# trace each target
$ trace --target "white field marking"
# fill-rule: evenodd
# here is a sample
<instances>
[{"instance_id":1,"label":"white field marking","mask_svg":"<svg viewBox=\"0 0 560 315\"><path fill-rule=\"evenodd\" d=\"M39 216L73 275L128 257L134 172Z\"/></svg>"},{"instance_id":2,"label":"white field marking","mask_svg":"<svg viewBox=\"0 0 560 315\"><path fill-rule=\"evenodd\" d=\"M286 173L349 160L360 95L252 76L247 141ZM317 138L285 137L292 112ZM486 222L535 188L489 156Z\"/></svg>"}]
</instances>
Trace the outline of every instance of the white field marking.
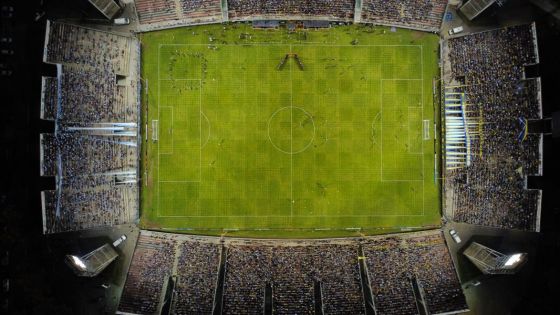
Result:
<instances>
[{"instance_id":1,"label":"white field marking","mask_svg":"<svg viewBox=\"0 0 560 315\"><path fill-rule=\"evenodd\" d=\"M374 45L376 44L368 45L362 45L340 44L328 44L317 42L309 42L306 44L294 44L278 42L272 42L268 43L264 42L253 42L255 43L239 44L235 45L227 44L212 44L215 46L271 46L306 46L313 47L318 46L325 47L417 47L421 48L423 45L411 45L401 44L387 45L389 44L381 45L382 44ZM184 44L176 43L178 44L169 43L167 44L159 44L160 47L165 46L208 46L208 44L200 43L194 43Z\"/></svg>"},{"instance_id":2,"label":"white field marking","mask_svg":"<svg viewBox=\"0 0 560 315\"><path fill-rule=\"evenodd\" d=\"M152 119L151 121L152 123L152 142L155 141L159 141L159 120ZM148 138L148 125L146 122L145 127L146 136L145 139L147 142Z\"/></svg>"},{"instance_id":3,"label":"white field marking","mask_svg":"<svg viewBox=\"0 0 560 315\"><path fill-rule=\"evenodd\" d=\"M383 181L383 79L381 79L380 82L380 98L381 110L380 108L381 118L380 116L381 124L380 133L381 143L380 148L381 146L381 173L380 171L381 176L380 177L381 181Z\"/></svg>"},{"instance_id":4,"label":"white field marking","mask_svg":"<svg viewBox=\"0 0 560 315\"><path fill-rule=\"evenodd\" d=\"M292 62L290 62L290 70L289 74L290 78L290 135L290 152L293 152L293 91L292 68ZM290 157L290 183L291 188L290 207L290 218L293 217L293 206L294 202L293 193L293 153ZM292 52L292 45L290 45L289 49L290 55Z\"/></svg>"},{"instance_id":5,"label":"white field marking","mask_svg":"<svg viewBox=\"0 0 560 315\"><path fill-rule=\"evenodd\" d=\"M297 154L306 151L310 146L313 142L315 137L316 131L316 127L314 121L310 113L309 113L302 108L295 106L286 106L278 109L274 112L268 120L267 126L268 134L268 138L274 148L283 153L291 155ZM270 135L270 126L273 119L278 113L286 108L290 108L290 118L292 124L293 116L292 118L293 113L293 109L301 110L304 114L310 118L313 126L313 135L311 139L307 145L303 148L293 153L293 138L292 140L293 134L291 127L291 133L290 137L291 141L291 145L290 152L284 150L275 145Z\"/></svg>"},{"instance_id":6,"label":"white field marking","mask_svg":"<svg viewBox=\"0 0 560 315\"><path fill-rule=\"evenodd\" d=\"M203 181L202 180L202 131L201 133L202 127L202 81L203 80L199 79L199 182ZM198 210L200 211L200 207Z\"/></svg>"},{"instance_id":7,"label":"white field marking","mask_svg":"<svg viewBox=\"0 0 560 315\"><path fill-rule=\"evenodd\" d=\"M163 183L200 183L200 181L183 180L161 180L158 182Z\"/></svg>"},{"instance_id":8,"label":"white field marking","mask_svg":"<svg viewBox=\"0 0 560 315\"><path fill-rule=\"evenodd\" d=\"M422 185L422 213L424 216L425 212L425 166L424 168L425 164L424 158L425 160L424 151L424 143L422 140L422 180L423 178ZM423 67L424 69L423 62L423 46L420 46L421 60L421 76L422 80L421 85L421 95L422 113L421 120L423 120L424 114L424 80Z\"/></svg>"},{"instance_id":9,"label":"white field marking","mask_svg":"<svg viewBox=\"0 0 560 315\"><path fill-rule=\"evenodd\" d=\"M388 180L386 179L381 182L419 182L423 180L421 179L396 179Z\"/></svg>"},{"instance_id":10,"label":"white field marking","mask_svg":"<svg viewBox=\"0 0 560 315\"><path fill-rule=\"evenodd\" d=\"M201 215L195 216L159 216L157 217L170 218L291 218L304 217L308 218L319 217L324 217L328 218L333 217L418 217L425 216L422 214L409 215L395 214L372 214L368 215L293 215L295 216L289 215L238 215L240 216L232 215L217 215L205 216Z\"/></svg>"},{"instance_id":11,"label":"white field marking","mask_svg":"<svg viewBox=\"0 0 560 315\"><path fill-rule=\"evenodd\" d=\"M424 82L423 73L423 47L420 45L335 45L310 42L311 45L305 44L290 44L290 52L293 45L294 46L311 47L315 46L328 47L419 47L421 52L421 79L381 79L381 91L380 95L381 101L381 158L381 180L383 181L383 141L382 143L383 135L383 123L382 114L383 104L382 100L383 82L385 80L418 80ZM160 164L159 153L159 141L158 144L158 217L275 217L273 216L159 216L160 200L159 195L160 189L159 182L159 168ZM424 216L424 181L423 184L423 215L351 215L331 216L327 215L307 216L300 216L303 217L372 217L385 216L389 217L400 216ZM208 44L159 44L158 49L158 81L159 81L172 80L170 79L160 79L160 50L162 46L205 46ZM251 43L244 45L263 46L286 46L289 44L283 43ZM160 87L159 82L158 83L158 119L159 117ZM422 110L424 107L424 101L423 97L424 93L422 83ZM177 80L197 80L201 81L201 79L174 79ZM421 180L401 180L404 182L419 181ZM215 44L218 46L229 46L226 44ZM199 98L199 105L201 110L201 95ZM424 157L422 153L422 162L424 166ZM201 93L202 86L200 83L200 95ZM293 198L293 185L292 187L292 200ZM293 93L291 93L291 101L293 97ZM293 175L293 164L292 166L292 177ZM294 216L292 211L290 217ZM423 179L424 177L424 167L423 169ZM288 217L286 216L276 216L279 217ZM424 151L423 145L421 150ZM201 167L200 169L200 177L201 175ZM201 128L200 123L198 128Z\"/></svg>"},{"instance_id":12,"label":"white field marking","mask_svg":"<svg viewBox=\"0 0 560 315\"><path fill-rule=\"evenodd\" d=\"M158 182L157 187L158 185L157 192L157 215L159 218L160 214L160 161L160 151L159 142L161 141L158 141L157 162L157 176ZM158 89L157 97L158 99L157 103L158 109L158 122L160 118L160 87L161 83L160 76L160 54L161 44L159 44L158 47L158 54L157 63L158 70L157 74L158 78L158 83L157 81Z\"/></svg>"},{"instance_id":13,"label":"white field marking","mask_svg":"<svg viewBox=\"0 0 560 315\"><path fill-rule=\"evenodd\" d=\"M423 79L405 79L396 78L392 79L381 79L381 90L380 94L381 104L381 133L380 131L381 137L381 182L405 182L410 181L408 182L421 181L416 179L402 180L395 180L383 179L383 81L423 81ZM408 153L410 154L414 154L418 155L422 154L422 159L424 158L423 153ZM408 135L408 143L410 146L410 135ZM410 115L407 113L407 121ZM408 107L412 107L408 105L407 110L409 110ZM422 178L424 178L424 174L422 174ZM408 126L408 120L407 123ZM423 89L423 84L422 87ZM423 109L423 104L422 107Z\"/></svg>"},{"instance_id":14,"label":"white field marking","mask_svg":"<svg viewBox=\"0 0 560 315\"><path fill-rule=\"evenodd\" d=\"M161 86L161 81L199 81L199 139L200 143L199 152L199 180L197 181L186 180L182 181L160 180L160 155L173 155L173 150L171 154L167 153L160 153L160 141L158 141L158 178L157 201L157 217L168 217L166 216L161 216L160 213L160 199L161 201L160 195L161 187L160 183L200 183L202 175L201 173L202 165L202 161L201 157L202 145L201 122L203 113L202 112L202 92L201 94L202 86L201 79L161 79L160 74L160 49L162 45L161 43L158 47L158 120L160 120L160 107L172 107L172 129L173 127L173 106L160 106ZM172 134L172 150L174 147L174 139Z\"/></svg>"},{"instance_id":15,"label":"white field marking","mask_svg":"<svg viewBox=\"0 0 560 315\"><path fill-rule=\"evenodd\" d=\"M430 140L430 128L429 130L430 125L430 121L428 120L423 120L423 140Z\"/></svg>"},{"instance_id":16,"label":"white field marking","mask_svg":"<svg viewBox=\"0 0 560 315\"><path fill-rule=\"evenodd\" d=\"M165 152L163 153L159 152L160 155L173 155L174 149L173 127L173 121L174 123L173 114L174 110L172 106L159 106L158 109L158 113L161 108L171 108L171 142L172 146L171 148L171 152ZM159 130L160 134L161 136L161 130ZM158 130L159 128L159 123L158 125Z\"/></svg>"},{"instance_id":17,"label":"white field marking","mask_svg":"<svg viewBox=\"0 0 560 315\"><path fill-rule=\"evenodd\" d=\"M204 117L208 124L208 135L205 142L202 146L201 148L205 147L209 141L211 133L211 127L210 122L207 116L202 112L201 111L201 115Z\"/></svg>"}]
</instances>

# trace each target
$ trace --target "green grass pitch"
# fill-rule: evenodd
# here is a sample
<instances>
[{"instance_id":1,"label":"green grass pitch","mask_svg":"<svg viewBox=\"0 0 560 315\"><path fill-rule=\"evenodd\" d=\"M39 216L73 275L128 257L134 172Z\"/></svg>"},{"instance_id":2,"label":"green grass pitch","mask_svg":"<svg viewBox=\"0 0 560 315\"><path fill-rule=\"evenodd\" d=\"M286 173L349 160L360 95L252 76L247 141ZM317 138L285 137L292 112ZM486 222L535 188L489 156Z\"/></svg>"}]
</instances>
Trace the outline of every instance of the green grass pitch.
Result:
<instances>
[{"instance_id":1,"label":"green grass pitch","mask_svg":"<svg viewBox=\"0 0 560 315\"><path fill-rule=\"evenodd\" d=\"M399 29L393 32L384 27L354 26L339 26L328 29L291 32L284 30L255 30L245 23L181 28L142 34L143 119L142 164L141 227L195 233L277 237L314 237L370 234L438 225L440 216L439 186L434 179L434 133L434 112L432 83L437 74L438 37L432 34ZM278 69L287 54L296 54L303 65L303 70L293 55Z\"/></svg>"}]
</instances>

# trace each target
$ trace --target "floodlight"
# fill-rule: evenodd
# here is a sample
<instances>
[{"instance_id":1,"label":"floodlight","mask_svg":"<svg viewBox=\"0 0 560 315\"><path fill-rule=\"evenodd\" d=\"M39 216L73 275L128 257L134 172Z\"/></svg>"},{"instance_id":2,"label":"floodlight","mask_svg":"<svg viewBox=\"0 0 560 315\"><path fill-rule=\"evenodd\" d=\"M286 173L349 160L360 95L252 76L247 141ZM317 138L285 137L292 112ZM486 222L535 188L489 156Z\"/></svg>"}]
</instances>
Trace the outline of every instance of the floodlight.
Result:
<instances>
[{"instance_id":1,"label":"floodlight","mask_svg":"<svg viewBox=\"0 0 560 315\"><path fill-rule=\"evenodd\" d=\"M521 254L518 253L513 255L505 262L505 266L511 266L515 264L520 261L521 257Z\"/></svg>"},{"instance_id":2,"label":"floodlight","mask_svg":"<svg viewBox=\"0 0 560 315\"><path fill-rule=\"evenodd\" d=\"M80 258L76 256L71 255L70 257L71 257L74 264L81 269L86 269L86 266Z\"/></svg>"}]
</instances>

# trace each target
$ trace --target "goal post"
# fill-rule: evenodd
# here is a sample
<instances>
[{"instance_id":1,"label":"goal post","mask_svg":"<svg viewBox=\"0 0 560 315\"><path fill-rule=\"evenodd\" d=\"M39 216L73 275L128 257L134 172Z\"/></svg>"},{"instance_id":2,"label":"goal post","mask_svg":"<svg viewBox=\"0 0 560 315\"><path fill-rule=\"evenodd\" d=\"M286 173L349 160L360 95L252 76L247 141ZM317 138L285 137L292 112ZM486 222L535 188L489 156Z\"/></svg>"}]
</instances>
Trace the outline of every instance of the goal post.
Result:
<instances>
[{"instance_id":1,"label":"goal post","mask_svg":"<svg viewBox=\"0 0 560 315\"><path fill-rule=\"evenodd\" d=\"M159 136L159 131L158 133L159 127L158 129L159 121L157 120L152 120L152 141L157 141Z\"/></svg>"},{"instance_id":2,"label":"goal post","mask_svg":"<svg viewBox=\"0 0 560 315\"><path fill-rule=\"evenodd\" d=\"M430 138L430 127L429 129L430 121L428 120L423 120L423 140L429 140Z\"/></svg>"}]
</instances>

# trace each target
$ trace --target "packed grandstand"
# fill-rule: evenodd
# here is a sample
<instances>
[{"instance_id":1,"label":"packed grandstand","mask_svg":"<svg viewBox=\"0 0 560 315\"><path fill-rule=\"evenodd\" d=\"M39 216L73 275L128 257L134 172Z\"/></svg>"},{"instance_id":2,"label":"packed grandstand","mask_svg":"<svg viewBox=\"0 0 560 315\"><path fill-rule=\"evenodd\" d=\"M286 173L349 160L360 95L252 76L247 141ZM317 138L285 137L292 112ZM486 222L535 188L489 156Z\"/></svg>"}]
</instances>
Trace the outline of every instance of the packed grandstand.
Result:
<instances>
[{"instance_id":1,"label":"packed grandstand","mask_svg":"<svg viewBox=\"0 0 560 315\"><path fill-rule=\"evenodd\" d=\"M160 313L171 287L174 293L170 307L171 314L210 314L219 306L224 314L262 314L269 303L274 314L312 314L319 308L327 314L366 314L366 304L373 304L376 314L424 314L423 308L433 314L462 312L468 309L442 230L438 228L430 231L350 238L310 240L291 239L275 240L193 236L144 230L140 233L118 309L122 314L153 314ZM42 61L56 65L57 75L42 79L41 118L55 123L55 132L40 136L41 175L56 178L56 189L42 192L43 232L47 234L90 229L138 222L141 212L140 148L144 137L141 116L142 83L140 76L141 45L135 34L116 33L58 21L48 21ZM441 126L442 215L446 220L496 228L539 231L541 192L527 188L527 176L542 175L542 137L520 129L520 123L542 118L540 79L526 76L524 67L539 63L535 24L525 24L441 39L439 55L441 66L441 118L456 116L477 126L473 129L464 125L458 145L454 134ZM445 0L414 1L348 0L296 1L284 0L136 0L134 31L141 32L211 23L232 23L241 21L314 20L393 26L429 32L439 32L447 4ZM445 104L455 94L461 95L460 113L454 112ZM457 154L468 157L446 165L446 158Z\"/></svg>"}]
</instances>

